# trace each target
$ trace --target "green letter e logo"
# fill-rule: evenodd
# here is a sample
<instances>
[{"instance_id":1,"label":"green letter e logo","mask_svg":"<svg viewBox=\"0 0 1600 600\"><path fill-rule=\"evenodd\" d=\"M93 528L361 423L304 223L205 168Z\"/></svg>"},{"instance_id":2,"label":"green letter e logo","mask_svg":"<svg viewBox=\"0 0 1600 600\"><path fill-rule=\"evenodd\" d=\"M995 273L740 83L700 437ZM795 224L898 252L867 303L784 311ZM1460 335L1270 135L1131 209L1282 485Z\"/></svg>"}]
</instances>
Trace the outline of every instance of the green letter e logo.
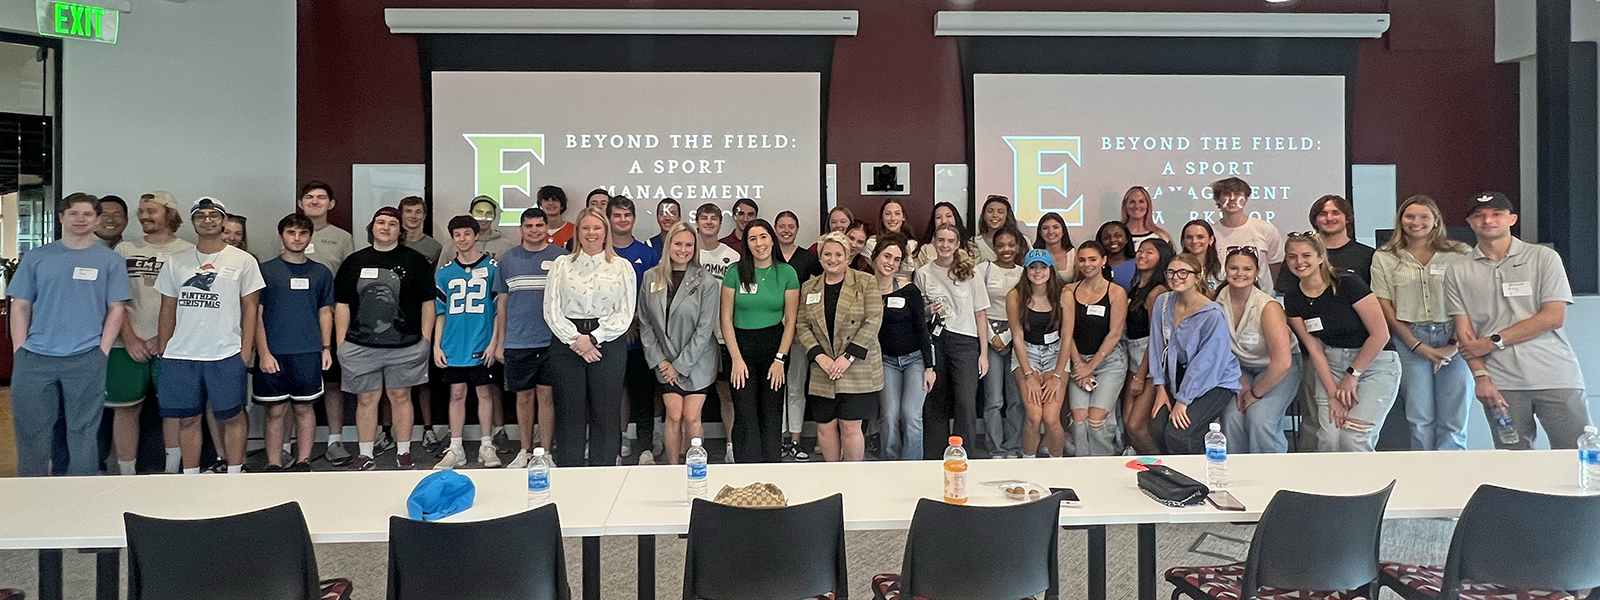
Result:
<instances>
[{"instance_id":1,"label":"green letter e logo","mask_svg":"<svg viewBox=\"0 0 1600 600\"><path fill-rule=\"evenodd\" d=\"M509 188L518 190L528 197L532 198L530 161L524 160L511 170L506 169L506 157L508 153L525 152L531 154L540 164L544 164L543 149L544 136L540 134L462 134L475 150L475 160L474 195L488 195L501 203L501 225L518 225L520 217L519 211L507 210L504 200L504 191Z\"/></svg>"}]
</instances>

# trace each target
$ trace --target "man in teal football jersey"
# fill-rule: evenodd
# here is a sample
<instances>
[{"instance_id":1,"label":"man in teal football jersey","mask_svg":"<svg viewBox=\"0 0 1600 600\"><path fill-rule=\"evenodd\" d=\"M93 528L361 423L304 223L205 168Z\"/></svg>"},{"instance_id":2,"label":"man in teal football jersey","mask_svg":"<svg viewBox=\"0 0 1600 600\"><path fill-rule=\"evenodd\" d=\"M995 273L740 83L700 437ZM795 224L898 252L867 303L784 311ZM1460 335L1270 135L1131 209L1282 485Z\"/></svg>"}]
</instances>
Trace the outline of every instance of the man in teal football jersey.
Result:
<instances>
[{"instance_id":1,"label":"man in teal football jersey","mask_svg":"<svg viewBox=\"0 0 1600 600\"><path fill-rule=\"evenodd\" d=\"M450 445L435 469L454 469L467 465L463 441L468 386L476 388L481 437L478 457L483 466L493 468L502 466L493 445L491 431L494 412L498 408L488 369L491 352L504 333L497 327L496 314L504 309L505 296L494 293L492 284L496 280L497 263L477 247L480 224L470 216L452 217L448 227L456 252L455 258L438 270L435 276L437 286L434 357L435 364L444 370L443 380L450 388L449 413Z\"/></svg>"}]
</instances>

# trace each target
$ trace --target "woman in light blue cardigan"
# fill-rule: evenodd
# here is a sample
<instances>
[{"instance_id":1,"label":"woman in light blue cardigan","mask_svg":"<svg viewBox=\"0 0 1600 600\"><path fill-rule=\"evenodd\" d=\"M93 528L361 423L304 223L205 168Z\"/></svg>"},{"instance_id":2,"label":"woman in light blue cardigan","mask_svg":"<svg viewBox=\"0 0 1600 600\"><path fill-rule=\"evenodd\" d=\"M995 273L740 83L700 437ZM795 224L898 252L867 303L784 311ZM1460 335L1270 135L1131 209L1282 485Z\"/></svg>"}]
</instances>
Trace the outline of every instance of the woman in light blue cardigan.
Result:
<instances>
[{"instance_id":1,"label":"woman in light blue cardigan","mask_svg":"<svg viewBox=\"0 0 1600 600\"><path fill-rule=\"evenodd\" d=\"M1232 349L1228 323L1222 307L1206 296L1202 282L1203 268L1192 255L1183 254L1174 258L1165 271L1170 291L1159 297L1153 308L1148 360L1151 380L1156 386L1156 398L1150 433L1164 454L1196 454L1204 452L1204 438L1211 423L1218 420L1239 391L1240 368Z\"/></svg>"},{"instance_id":2,"label":"woman in light blue cardigan","mask_svg":"<svg viewBox=\"0 0 1600 600\"><path fill-rule=\"evenodd\" d=\"M715 351L714 333L719 320L720 282L699 265L697 237L687 224L679 222L665 232L663 259L645 273L637 306L640 319L639 333L647 361L654 368L665 407L665 450L671 464L679 464L683 459L685 437L694 438L703 437L700 414L708 391L714 384L718 370L719 353Z\"/></svg>"}]
</instances>

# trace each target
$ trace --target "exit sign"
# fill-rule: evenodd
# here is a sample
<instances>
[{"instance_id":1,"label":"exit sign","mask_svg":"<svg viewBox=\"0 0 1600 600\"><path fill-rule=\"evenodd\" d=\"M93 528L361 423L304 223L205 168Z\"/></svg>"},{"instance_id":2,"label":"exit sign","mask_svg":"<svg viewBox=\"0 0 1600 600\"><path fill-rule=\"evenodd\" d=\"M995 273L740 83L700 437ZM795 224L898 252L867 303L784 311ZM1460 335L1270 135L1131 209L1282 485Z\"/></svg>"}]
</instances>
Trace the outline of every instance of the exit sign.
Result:
<instances>
[{"instance_id":1,"label":"exit sign","mask_svg":"<svg viewBox=\"0 0 1600 600\"><path fill-rule=\"evenodd\" d=\"M79 39L114 44L117 40L119 11L100 6L53 0L36 0L36 7L38 30L41 35L60 38Z\"/></svg>"}]
</instances>

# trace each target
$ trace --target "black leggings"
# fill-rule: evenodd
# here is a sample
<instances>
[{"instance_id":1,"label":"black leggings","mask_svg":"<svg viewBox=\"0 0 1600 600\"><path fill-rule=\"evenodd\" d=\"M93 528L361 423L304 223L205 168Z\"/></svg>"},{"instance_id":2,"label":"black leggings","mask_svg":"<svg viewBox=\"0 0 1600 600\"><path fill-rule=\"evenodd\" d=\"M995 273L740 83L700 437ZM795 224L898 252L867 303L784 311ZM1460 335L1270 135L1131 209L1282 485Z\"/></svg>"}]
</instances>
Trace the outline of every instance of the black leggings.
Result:
<instances>
[{"instance_id":1,"label":"black leggings","mask_svg":"<svg viewBox=\"0 0 1600 600\"><path fill-rule=\"evenodd\" d=\"M1236 391L1216 386L1195 400L1187 408L1187 416L1191 425L1185 429L1178 428L1171 423L1170 409L1164 408L1153 419L1150 424L1150 433L1162 454L1203 454L1205 450L1204 438L1209 431L1209 424L1218 421L1230 403L1236 400Z\"/></svg>"},{"instance_id":2,"label":"black leggings","mask_svg":"<svg viewBox=\"0 0 1600 600\"><path fill-rule=\"evenodd\" d=\"M952 434L963 438L963 445L970 450L978 447L975 436L977 429L977 408L976 399L979 382L978 357L984 350L978 338L946 331L934 340L936 355L935 365L936 381L923 406L924 433L923 438L923 459L940 460L948 446L948 439ZM989 365L989 370L1004 369L1006 365ZM953 432L950 423L952 417L954 422Z\"/></svg>"},{"instance_id":3,"label":"black leggings","mask_svg":"<svg viewBox=\"0 0 1600 600\"><path fill-rule=\"evenodd\" d=\"M744 386L732 390L736 418L732 436L736 461L740 463L781 462L782 454L781 447L785 386L773 390L767 375L780 348L783 324L762 329L735 329L736 342L748 371ZM789 360L804 360L804 357L789 357Z\"/></svg>"},{"instance_id":4,"label":"black leggings","mask_svg":"<svg viewBox=\"0 0 1600 600\"><path fill-rule=\"evenodd\" d=\"M655 414L655 402L657 382L655 375L656 370L646 360L644 349L629 349L625 376L629 407L629 421L636 426L636 435L633 445L633 450L640 451L651 449L653 442L653 422Z\"/></svg>"},{"instance_id":5,"label":"black leggings","mask_svg":"<svg viewBox=\"0 0 1600 600\"><path fill-rule=\"evenodd\" d=\"M620 453L621 439L621 412L627 354L626 344L617 339L600 344L599 348L602 358L594 363L587 363L567 345L556 341L551 344L547 359L551 374L556 422L554 456L558 466L585 466L584 450L588 450L587 466L614 466Z\"/></svg>"}]
</instances>

